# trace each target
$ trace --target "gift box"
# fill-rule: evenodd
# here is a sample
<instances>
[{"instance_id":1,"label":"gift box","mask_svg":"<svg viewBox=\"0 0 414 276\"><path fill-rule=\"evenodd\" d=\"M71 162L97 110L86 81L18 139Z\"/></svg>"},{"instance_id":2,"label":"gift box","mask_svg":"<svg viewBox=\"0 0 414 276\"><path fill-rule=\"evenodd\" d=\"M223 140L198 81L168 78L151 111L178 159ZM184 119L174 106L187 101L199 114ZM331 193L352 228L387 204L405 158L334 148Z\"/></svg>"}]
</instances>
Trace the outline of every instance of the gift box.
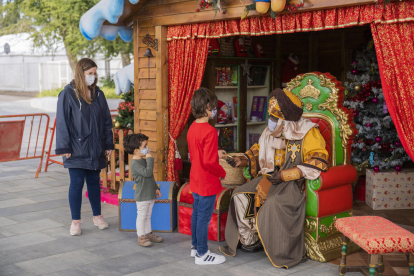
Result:
<instances>
[{"instance_id":1,"label":"gift box","mask_svg":"<svg viewBox=\"0 0 414 276\"><path fill-rule=\"evenodd\" d=\"M414 170L406 170L399 172L391 171L375 173L372 169L366 169L366 203L375 210L388 209L414 209Z\"/></svg>"},{"instance_id":2,"label":"gift box","mask_svg":"<svg viewBox=\"0 0 414 276\"><path fill-rule=\"evenodd\" d=\"M155 232L173 232L177 225L177 202L178 186L176 182L164 182L156 182L160 189L162 196L156 199L152 212L151 223L152 230ZM135 181L126 181L121 183L118 196L119 206L119 231L136 231L136 227L137 211L136 202L134 198L135 190Z\"/></svg>"},{"instance_id":3,"label":"gift box","mask_svg":"<svg viewBox=\"0 0 414 276\"><path fill-rule=\"evenodd\" d=\"M227 218L231 195L232 190L227 188L223 188L221 192L216 196L215 208L209 225L208 239L211 240L220 242L225 240L225 229ZM191 218L193 209L193 205L194 199L191 192L189 183L185 183L181 188L178 195L178 217L179 233L191 235Z\"/></svg>"}]
</instances>

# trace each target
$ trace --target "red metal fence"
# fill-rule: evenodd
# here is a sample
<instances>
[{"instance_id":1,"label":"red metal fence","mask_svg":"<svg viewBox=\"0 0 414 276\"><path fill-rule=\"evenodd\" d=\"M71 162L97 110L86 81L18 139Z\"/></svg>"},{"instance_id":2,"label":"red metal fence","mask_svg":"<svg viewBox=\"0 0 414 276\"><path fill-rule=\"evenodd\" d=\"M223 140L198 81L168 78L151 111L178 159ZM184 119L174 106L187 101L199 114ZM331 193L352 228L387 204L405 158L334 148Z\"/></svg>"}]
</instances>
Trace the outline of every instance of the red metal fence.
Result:
<instances>
[{"instance_id":1,"label":"red metal fence","mask_svg":"<svg viewBox=\"0 0 414 276\"><path fill-rule=\"evenodd\" d=\"M45 151L48 129L50 120L49 115L42 113L35 114L9 115L0 115L0 162L16 161L20 160L41 158L39 164L35 177L37 178L42 166L43 158Z\"/></svg>"},{"instance_id":2,"label":"red metal fence","mask_svg":"<svg viewBox=\"0 0 414 276\"><path fill-rule=\"evenodd\" d=\"M50 127L51 135L49 145L48 151L47 149L46 154L46 161L45 172L47 172L48 166L54 163L56 164L63 165L63 162L52 159L52 157L56 157L60 155L52 154L52 151L55 151L52 148L54 142L54 138L56 126L56 120L55 118L53 127ZM111 113L111 117L114 118L118 114L114 114L112 113L119 111L116 109L114 110L110 110Z\"/></svg>"}]
</instances>

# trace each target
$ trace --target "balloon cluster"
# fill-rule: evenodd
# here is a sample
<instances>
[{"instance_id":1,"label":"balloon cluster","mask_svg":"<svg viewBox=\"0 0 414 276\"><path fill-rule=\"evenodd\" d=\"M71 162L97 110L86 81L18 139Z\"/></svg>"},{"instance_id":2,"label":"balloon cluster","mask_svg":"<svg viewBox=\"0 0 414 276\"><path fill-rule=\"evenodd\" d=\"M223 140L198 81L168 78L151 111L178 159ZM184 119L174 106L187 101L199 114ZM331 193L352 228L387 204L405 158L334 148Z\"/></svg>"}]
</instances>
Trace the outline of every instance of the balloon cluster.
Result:
<instances>
[{"instance_id":1,"label":"balloon cluster","mask_svg":"<svg viewBox=\"0 0 414 276\"><path fill-rule=\"evenodd\" d=\"M381 80L375 80L377 81L372 81L364 85L361 89L361 90L356 97L353 97L347 100L357 102L368 102L368 97L372 96L373 93L372 88L381 88ZM375 96L372 100L373 103L378 103L379 101L380 100L376 97Z\"/></svg>"}]
</instances>

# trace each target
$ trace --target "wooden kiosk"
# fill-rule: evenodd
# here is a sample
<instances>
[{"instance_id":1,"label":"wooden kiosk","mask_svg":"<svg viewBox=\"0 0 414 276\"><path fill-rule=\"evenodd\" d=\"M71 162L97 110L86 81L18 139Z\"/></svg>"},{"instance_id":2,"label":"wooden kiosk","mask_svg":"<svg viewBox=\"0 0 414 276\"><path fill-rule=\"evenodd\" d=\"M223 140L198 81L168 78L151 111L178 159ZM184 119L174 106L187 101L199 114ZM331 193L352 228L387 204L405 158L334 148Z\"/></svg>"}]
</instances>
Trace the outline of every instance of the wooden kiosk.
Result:
<instances>
[{"instance_id":1,"label":"wooden kiosk","mask_svg":"<svg viewBox=\"0 0 414 276\"><path fill-rule=\"evenodd\" d=\"M240 19L246 5L237 0L226 1L224 5L225 13L218 12L216 16L213 7L197 12L200 3L194 1L172 0L159 0L155 1L141 0L135 5L125 0L123 15L119 18L117 25L131 27L133 31L135 78L135 119L134 128L136 132L141 132L149 136L151 149L158 149L153 153L156 162L155 171L155 176L158 181L166 179L166 148L168 120L168 83L167 30L169 26ZM364 31L368 28L343 28L347 26L336 26L328 29L341 28L336 30L321 32L317 30L301 30L276 33L272 35L255 36L265 49L266 57L263 61L269 68L269 77L265 90L270 91L277 87L281 87L281 75L284 63L290 53L294 52L298 54L301 61L299 65L299 74L314 71L329 72L340 80L345 81L351 55L351 49L360 44ZM306 6L299 9L297 13L316 11L346 7L375 4L376 0L343 0L339 1L317 0L305 0ZM217 64L235 64L240 65L245 59L218 58L208 60L203 84L217 93L222 93L208 79ZM144 56L147 46L141 40L148 34L158 41L158 51L152 51L154 57L149 59ZM247 86L244 78L240 78L239 97L242 113L247 112ZM185 135L180 135L185 138L177 139L180 152L185 161L187 157ZM238 151L245 151L247 135L239 135ZM270 13L262 16L255 11L250 11L248 18L261 17L270 17ZM249 124L238 124L239 134L244 133ZM261 64L260 60L247 58L251 63ZM285 11L276 16L283 16L291 12ZM363 25L362 21L348 26Z\"/></svg>"}]
</instances>

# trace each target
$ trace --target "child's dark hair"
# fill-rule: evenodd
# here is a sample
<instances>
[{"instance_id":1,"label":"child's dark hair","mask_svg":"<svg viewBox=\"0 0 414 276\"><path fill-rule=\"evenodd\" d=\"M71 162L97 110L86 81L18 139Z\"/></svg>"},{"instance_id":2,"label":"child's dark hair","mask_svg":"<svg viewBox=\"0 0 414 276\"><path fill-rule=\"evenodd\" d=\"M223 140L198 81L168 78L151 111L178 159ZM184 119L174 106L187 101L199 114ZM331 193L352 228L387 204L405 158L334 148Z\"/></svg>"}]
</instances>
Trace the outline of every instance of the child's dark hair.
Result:
<instances>
[{"instance_id":1,"label":"child's dark hair","mask_svg":"<svg viewBox=\"0 0 414 276\"><path fill-rule=\"evenodd\" d=\"M137 133L139 134L132 134L125 136L123 141L124 145L125 151L130 154L134 154L135 149L139 149L142 143L143 142L148 140L150 138L149 137L141 133Z\"/></svg>"},{"instance_id":2,"label":"child's dark hair","mask_svg":"<svg viewBox=\"0 0 414 276\"><path fill-rule=\"evenodd\" d=\"M193 96L191 101L192 113L197 119L200 118L208 116L207 112L207 108L209 107L209 111L211 111L217 108L218 102L217 96L211 91L209 89L202 87L201 87L197 90L196 90Z\"/></svg>"}]
</instances>

